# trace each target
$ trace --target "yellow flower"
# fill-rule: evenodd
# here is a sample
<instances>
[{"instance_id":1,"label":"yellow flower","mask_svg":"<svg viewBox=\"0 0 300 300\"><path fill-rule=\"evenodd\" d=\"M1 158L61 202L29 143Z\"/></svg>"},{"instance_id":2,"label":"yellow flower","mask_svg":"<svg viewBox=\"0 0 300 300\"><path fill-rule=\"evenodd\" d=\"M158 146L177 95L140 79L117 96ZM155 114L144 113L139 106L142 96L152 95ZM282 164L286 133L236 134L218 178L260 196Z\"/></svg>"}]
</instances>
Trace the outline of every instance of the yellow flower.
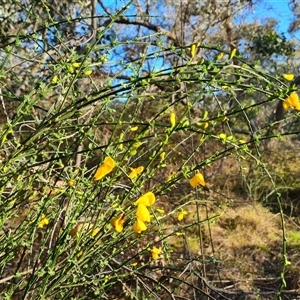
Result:
<instances>
[{"instance_id":1,"label":"yellow flower","mask_svg":"<svg viewBox=\"0 0 300 300\"><path fill-rule=\"evenodd\" d=\"M137 150L135 149L131 151L130 152L130 156L133 156L137 154Z\"/></svg>"},{"instance_id":2,"label":"yellow flower","mask_svg":"<svg viewBox=\"0 0 300 300\"><path fill-rule=\"evenodd\" d=\"M58 77L56 74L52 79L51 83L54 84L56 84L58 81Z\"/></svg>"},{"instance_id":3,"label":"yellow flower","mask_svg":"<svg viewBox=\"0 0 300 300\"><path fill-rule=\"evenodd\" d=\"M292 81L294 78L294 74L284 74L282 75L284 79L286 79L288 81Z\"/></svg>"},{"instance_id":4,"label":"yellow flower","mask_svg":"<svg viewBox=\"0 0 300 300\"><path fill-rule=\"evenodd\" d=\"M144 204L146 206L150 206L154 204L156 200L155 197L155 195L151 192L147 192L147 193L141 196L135 203L135 205Z\"/></svg>"},{"instance_id":5,"label":"yellow flower","mask_svg":"<svg viewBox=\"0 0 300 300\"><path fill-rule=\"evenodd\" d=\"M137 131L138 130L138 126L133 126L135 127L130 127L130 131Z\"/></svg>"},{"instance_id":6,"label":"yellow flower","mask_svg":"<svg viewBox=\"0 0 300 300\"><path fill-rule=\"evenodd\" d=\"M129 178L133 179L137 177L139 174L143 172L144 168L145 167L141 166L136 168L131 168L131 173L129 174Z\"/></svg>"},{"instance_id":7,"label":"yellow flower","mask_svg":"<svg viewBox=\"0 0 300 300\"><path fill-rule=\"evenodd\" d=\"M101 179L112 171L116 164L114 160L110 157L106 157L103 164L98 168L94 176L94 180L97 181Z\"/></svg>"},{"instance_id":8,"label":"yellow flower","mask_svg":"<svg viewBox=\"0 0 300 300\"><path fill-rule=\"evenodd\" d=\"M178 236L182 236L186 234L183 232L176 232L175 234Z\"/></svg>"},{"instance_id":9,"label":"yellow flower","mask_svg":"<svg viewBox=\"0 0 300 300\"><path fill-rule=\"evenodd\" d=\"M75 181L74 179L70 179L68 182L68 184L70 187L74 186L76 182Z\"/></svg>"},{"instance_id":10,"label":"yellow flower","mask_svg":"<svg viewBox=\"0 0 300 300\"><path fill-rule=\"evenodd\" d=\"M146 231L147 229L147 227L143 221L142 221L138 218L137 218L133 226L133 230L137 233L141 233L142 231Z\"/></svg>"},{"instance_id":11,"label":"yellow flower","mask_svg":"<svg viewBox=\"0 0 300 300\"><path fill-rule=\"evenodd\" d=\"M139 141L138 141L133 144L133 148L137 149L137 148L141 146L143 144Z\"/></svg>"},{"instance_id":12,"label":"yellow flower","mask_svg":"<svg viewBox=\"0 0 300 300\"><path fill-rule=\"evenodd\" d=\"M199 41L198 43L195 43L191 45L190 54L192 59L194 56L195 56L197 47L201 46L200 45Z\"/></svg>"},{"instance_id":13,"label":"yellow flower","mask_svg":"<svg viewBox=\"0 0 300 300\"><path fill-rule=\"evenodd\" d=\"M90 69L85 71L84 70L84 75L88 76L92 74L93 71Z\"/></svg>"},{"instance_id":14,"label":"yellow flower","mask_svg":"<svg viewBox=\"0 0 300 300\"><path fill-rule=\"evenodd\" d=\"M217 60L221 60L223 58L224 54L225 53L221 52L217 55Z\"/></svg>"},{"instance_id":15,"label":"yellow flower","mask_svg":"<svg viewBox=\"0 0 300 300\"><path fill-rule=\"evenodd\" d=\"M203 113L203 117L201 118L206 119L208 116L208 111L204 111Z\"/></svg>"},{"instance_id":16,"label":"yellow flower","mask_svg":"<svg viewBox=\"0 0 300 300\"><path fill-rule=\"evenodd\" d=\"M200 122L196 123L197 126L205 130L207 127L208 129L209 123L207 122Z\"/></svg>"},{"instance_id":17,"label":"yellow flower","mask_svg":"<svg viewBox=\"0 0 300 300\"><path fill-rule=\"evenodd\" d=\"M118 232L122 232L124 223L125 221L125 214L123 214L117 217L113 217L110 222L111 226Z\"/></svg>"},{"instance_id":18,"label":"yellow flower","mask_svg":"<svg viewBox=\"0 0 300 300\"><path fill-rule=\"evenodd\" d=\"M283 106L284 110L287 110L291 105L289 96L284 102L283 100Z\"/></svg>"},{"instance_id":19,"label":"yellow flower","mask_svg":"<svg viewBox=\"0 0 300 300\"><path fill-rule=\"evenodd\" d=\"M164 209L161 209L157 208L156 211L161 214L165 213Z\"/></svg>"},{"instance_id":20,"label":"yellow flower","mask_svg":"<svg viewBox=\"0 0 300 300\"><path fill-rule=\"evenodd\" d=\"M298 110L300 110L300 106L298 94L296 92L292 92L288 98L283 102L283 108L286 110L290 107L294 108Z\"/></svg>"},{"instance_id":21,"label":"yellow flower","mask_svg":"<svg viewBox=\"0 0 300 300\"><path fill-rule=\"evenodd\" d=\"M70 66L69 65L68 70L72 75L74 73L74 69L73 66Z\"/></svg>"},{"instance_id":22,"label":"yellow flower","mask_svg":"<svg viewBox=\"0 0 300 300\"><path fill-rule=\"evenodd\" d=\"M190 178L190 185L194 188L198 186L199 184L203 186L207 185L206 184L203 176L201 173L197 173L191 180Z\"/></svg>"},{"instance_id":23,"label":"yellow flower","mask_svg":"<svg viewBox=\"0 0 300 300\"><path fill-rule=\"evenodd\" d=\"M41 219L38 225L39 228L43 228L45 226L49 224L49 221L43 213L41 216Z\"/></svg>"},{"instance_id":24,"label":"yellow flower","mask_svg":"<svg viewBox=\"0 0 300 300\"><path fill-rule=\"evenodd\" d=\"M170 115L170 118L171 128L174 128L176 124L176 116L174 112L173 111Z\"/></svg>"},{"instance_id":25,"label":"yellow flower","mask_svg":"<svg viewBox=\"0 0 300 300\"><path fill-rule=\"evenodd\" d=\"M93 229L93 230L91 234L92 237L95 237L99 231L99 230L100 229L97 228Z\"/></svg>"},{"instance_id":26,"label":"yellow flower","mask_svg":"<svg viewBox=\"0 0 300 300\"><path fill-rule=\"evenodd\" d=\"M136 215L138 218L139 219L143 222L150 222L151 220L149 211L146 206L146 205L140 203L137 208Z\"/></svg>"},{"instance_id":27,"label":"yellow flower","mask_svg":"<svg viewBox=\"0 0 300 300\"><path fill-rule=\"evenodd\" d=\"M162 152L161 154L160 152L160 157L162 161L165 157L166 153L164 152Z\"/></svg>"},{"instance_id":28,"label":"yellow flower","mask_svg":"<svg viewBox=\"0 0 300 300\"><path fill-rule=\"evenodd\" d=\"M236 56L237 49L235 47L231 52L229 58L230 59L231 59L235 56Z\"/></svg>"},{"instance_id":29,"label":"yellow flower","mask_svg":"<svg viewBox=\"0 0 300 300\"><path fill-rule=\"evenodd\" d=\"M75 62L71 65L75 68L79 68L81 65L81 63L77 62Z\"/></svg>"},{"instance_id":30,"label":"yellow flower","mask_svg":"<svg viewBox=\"0 0 300 300\"><path fill-rule=\"evenodd\" d=\"M81 251L77 253L76 256L78 258L79 258L83 255L83 251Z\"/></svg>"},{"instance_id":31,"label":"yellow flower","mask_svg":"<svg viewBox=\"0 0 300 300\"><path fill-rule=\"evenodd\" d=\"M160 255L162 251L161 248L159 248L153 247L151 251L152 259L154 259L154 260L159 258L159 254Z\"/></svg>"},{"instance_id":32,"label":"yellow flower","mask_svg":"<svg viewBox=\"0 0 300 300\"><path fill-rule=\"evenodd\" d=\"M219 138L223 140L226 140L226 134L225 133L221 133L220 135L219 133Z\"/></svg>"},{"instance_id":33,"label":"yellow flower","mask_svg":"<svg viewBox=\"0 0 300 300\"><path fill-rule=\"evenodd\" d=\"M184 216L188 214L185 210L181 209L181 210L178 215L177 219L179 220L177 221L182 221L184 217Z\"/></svg>"}]
</instances>

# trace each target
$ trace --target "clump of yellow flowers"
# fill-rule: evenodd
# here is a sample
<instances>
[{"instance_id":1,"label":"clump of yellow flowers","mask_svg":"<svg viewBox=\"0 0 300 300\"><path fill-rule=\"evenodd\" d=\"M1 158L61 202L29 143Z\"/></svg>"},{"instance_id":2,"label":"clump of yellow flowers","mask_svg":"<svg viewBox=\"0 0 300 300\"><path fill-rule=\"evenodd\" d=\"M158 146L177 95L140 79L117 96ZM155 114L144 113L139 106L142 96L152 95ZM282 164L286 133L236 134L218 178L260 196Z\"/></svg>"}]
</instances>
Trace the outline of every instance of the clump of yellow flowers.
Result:
<instances>
[{"instance_id":1,"label":"clump of yellow flowers","mask_svg":"<svg viewBox=\"0 0 300 300\"><path fill-rule=\"evenodd\" d=\"M49 224L49 221L47 217L43 214L41 216L40 222L39 220L38 226L39 228L43 228L45 226Z\"/></svg>"},{"instance_id":2,"label":"clump of yellow flowers","mask_svg":"<svg viewBox=\"0 0 300 300\"><path fill-rule=\"evenodd\" d=\"M161 248L153 247L151 250L152 259L156 260L157 259L158 259L160 254L161 254L162 251Z\"/></svg>"},{"instance_id":3,"label":"clump of yellow flowers","mask_svg":"<svg viewBox=\"0 0 300 300\"><path fill-rule=\"evenodd\" d=\"M148 192L143 195L134 203L137 207L136 214L136 220L134 224L133 225L133 230L138 233L140 233L147 230L147 226L146 226L145 222L150 222L151 220L150 211L149 213L148 207L154 204L156 200L155 196L152 192ZM125 220L125 214L122 214L111 219L110 223L113 228L118 232L122 232Z\"/></svg>"},{"instance_id":4,"label":"clump of yellow flowers","mask_svg":"<svg viewBox=\"0 0 300 300\"><path fill-rule=\"evenodd\" d=\"M138 199L135 203L137 206L136 216L137 218L133 226L133 230L138 233L140 233L143 231L147 230L147 226L146 226L145 222L150 222L151 220L150 213L147 207L148 207L154 204L156 200L155 195L151 192L147 192Z\"/></svg>"},{"instance_id":5,"label":"clump of yellow flowers","mask_svg":"<svg viewBox=\"0 0 300 300\"><path fill-rule=\"evenodd\" d=\"M298 94L296 92L292 92L288 98L287 97L283 103L283 107L286 111L289 107L296 109L296 110L300 110L300 106Z\"/></svg>"}]
</instances>

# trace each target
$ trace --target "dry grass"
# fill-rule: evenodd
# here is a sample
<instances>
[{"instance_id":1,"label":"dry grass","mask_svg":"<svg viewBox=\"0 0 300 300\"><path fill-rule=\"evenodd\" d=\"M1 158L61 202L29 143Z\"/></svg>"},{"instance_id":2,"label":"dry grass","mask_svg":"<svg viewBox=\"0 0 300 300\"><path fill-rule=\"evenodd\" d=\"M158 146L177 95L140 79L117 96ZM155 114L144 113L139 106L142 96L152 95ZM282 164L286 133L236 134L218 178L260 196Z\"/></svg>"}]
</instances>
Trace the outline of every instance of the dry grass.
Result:
<instances>
[{"instance_id":1,"label":"dry grass","mask_svg":"<svg viewBox=\"0 0 300 300\"><path fill-rule=\"evenodd\" d=\"M259 203L246 204L235 207L230 206L217 208L214 205L209 208L204 206L188 205L185 208L189 213L185 220L186 223L191 223L195 221L199 214L201 220L205 220L214 216L218 216L208 222L203 222L200 231L197 226L191 228L187 231L185 240L173 237L169 242L181 252L182 247L189 250L189 255L196 257L200 255L205 263L206 278L210 280L215 287L219 288L254 293L259 290L261 291L276 290L280 281L282 242L282 231L281 227L280 216L271 212ZM296 234L297 225L289 222L287 228L287 236L292 238L294 246L289 253L288 259L293 263L288 267L288 271L286 275L287 286L287 290L300 290L299 276L300 272L299 264L300 260L300 255L294 251L296 245L299 246L300 242L300 236ZM263 299L273 299L271 298L260 298Z\"/></svg>"}]
</instances>

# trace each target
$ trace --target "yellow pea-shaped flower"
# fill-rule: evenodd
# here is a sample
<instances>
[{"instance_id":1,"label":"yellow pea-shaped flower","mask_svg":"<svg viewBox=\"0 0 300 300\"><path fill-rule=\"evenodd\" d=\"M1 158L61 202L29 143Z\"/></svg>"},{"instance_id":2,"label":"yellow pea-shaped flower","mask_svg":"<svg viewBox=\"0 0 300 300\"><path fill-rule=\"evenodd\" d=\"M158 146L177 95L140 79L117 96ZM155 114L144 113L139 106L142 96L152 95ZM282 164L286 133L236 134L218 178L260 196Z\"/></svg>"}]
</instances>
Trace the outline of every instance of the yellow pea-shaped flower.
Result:
<instances>
[{"instance_id":1,"label":"yellow pea-shaped flower","mask_svg":"<svg viewBox=\"0 0 300 300\"><path fill-rule=\"evenodd\" d=\"M229 58L230 59L231 59L235 56L236 56L237 49L235 47L231 52Z\"/></svg>"},{"instance_id":2,"label":"yellow pea-shaped flower","mask_svg":"<svg viewBox=\"0 0 300 300\"><path fill-rule=\"evenodd\" d=\"M101 179L108 174L113 170L116 164L114 160L110 157L106 157L103 163L97 170L94 176L94 181L97 181Z\"/></svg>"},{"instance_id":3,"label":"yellow pea-shaped flower","mask_svg":"<svg viewBox=\"0 0 300 300\"><path fill-rule=\"evenodd\" d=\"M143 172L144 168L145 167L141 166L136 168L131 168L131 173L129 174L129 178L133 179L137 177Z\"/></svg>"},{"instance_id":4,"label":"yellow pea-shaped flower","mask_svg":"<svg viewBox=\"0 0 300 300\"><path fill-rule=\"evenodd\" d=\"M198 186L199 185L204 186L206 185L203 175L201 173L197 173L194 177L190 179L190 185L194 188Z\"/></svg>"},{"instance_id":5,"label":"yellow pea-shaped flower","mask_svg":"<svg viewBox=\"0 0 300 300\"><path fill-rule=\"evenodd\" d=\"M282 74L283 78L287 80L288 81L292 81L294 78L295 77L294 74Z\"/></svg>"},{"instance_id":6,"label":"yellow pea-shaped flower","mask_svg":"<svg viewBox=\"0 0 300 300\"><path fill-rule=\"evenodd\" d=\"M153 247L151 251L152 259L154 259L154 260L159 258L159 254L160 255L162 251L161 248L159 248Z\"/></svg>"},{"instance_id":7,"label":"yellow pea-shaped flower","mask_svg":"<svg viewBox=\"0 0 300 300\"><path fill-rule=\"evenodd\" d=\"M147 229L147 227L143 221L142 221L138 218L137 218L133 226L133 230L137 233L141 233L142 231L146 231Z\"/></svg>"},{"instance_id":8,"label":"yellow pea-shaped flower","mask_svg":"<svg viewBox=\"0 0 300 300\"><path fill-rule=\"evenodd\" d=\"M184 219L185 215L189 214L185 211L186 210L181 209L177 217L178 221L182 221Z\"/></svg>"},{"instance_id":9,"label":"yellow pea-shaped flower","mask_svg":"<svg viewBox=\"0 0 300 300\"><path fill-rule=\"evenodd\" d=\"M122 232L125 220L125 215L123 214L117 217L113 217L110 222L111 226L118 232Z\"/></svg>"},{"instance_id":10,"label":"yellow pea-shaped flower","mask_svg":"<svg viewBox=\"0 0 300 300\"><path fill-rule=\"evenodd\" d=\"M136 215L138 218L139 219L143 222L150 222L151 220L150 213L147 207L145 206L147 205L142 204L138 204Z\"/></svg>"},{"instance_id":11,"label":"yellow pea-shaped flower","mask_svg":"<svg viewBox=\"0 0 300 300\"><path fill-rule=\"evenodd\" d=\"M135 205L144 204L146 206L150 206L154 204L156 200L155 196L152 192L148 192L146 193L139 198L135 203Z\"/></svg>"},{"instance_id":12,"label":"yellow pea-shaped flower","mask_svg":"<svg viewBox=\"0 0 300 300\"><path fill-rule=\"evenodd\" d=\"M176 124L176 116L174 112L173 111L170 115L170 118L171 128L174 128Z\"/></svg>"}]
</instances>

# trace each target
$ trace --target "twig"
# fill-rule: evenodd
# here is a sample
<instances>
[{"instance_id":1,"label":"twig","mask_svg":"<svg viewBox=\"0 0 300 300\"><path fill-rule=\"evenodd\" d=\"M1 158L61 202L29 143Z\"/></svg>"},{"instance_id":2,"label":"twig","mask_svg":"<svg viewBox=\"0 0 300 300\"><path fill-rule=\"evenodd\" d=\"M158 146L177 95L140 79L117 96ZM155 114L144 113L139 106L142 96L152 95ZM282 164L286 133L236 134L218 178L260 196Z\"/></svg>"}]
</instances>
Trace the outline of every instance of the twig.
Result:
<instances>
[{"instance_id":1,"label":"twig","mask_svg":"<svg viewBox=\"0 0 300 300\"><path fill-rule=\"evenodd\" d=\"M12 275L5 278L1 279L0 280L0 284L7 282L11 280L16 277L16 275ZM18 272L18 276L26 275L33 272L33 269L29 269L29 270L19 273Z\"/></svg>"}]
</instances>

